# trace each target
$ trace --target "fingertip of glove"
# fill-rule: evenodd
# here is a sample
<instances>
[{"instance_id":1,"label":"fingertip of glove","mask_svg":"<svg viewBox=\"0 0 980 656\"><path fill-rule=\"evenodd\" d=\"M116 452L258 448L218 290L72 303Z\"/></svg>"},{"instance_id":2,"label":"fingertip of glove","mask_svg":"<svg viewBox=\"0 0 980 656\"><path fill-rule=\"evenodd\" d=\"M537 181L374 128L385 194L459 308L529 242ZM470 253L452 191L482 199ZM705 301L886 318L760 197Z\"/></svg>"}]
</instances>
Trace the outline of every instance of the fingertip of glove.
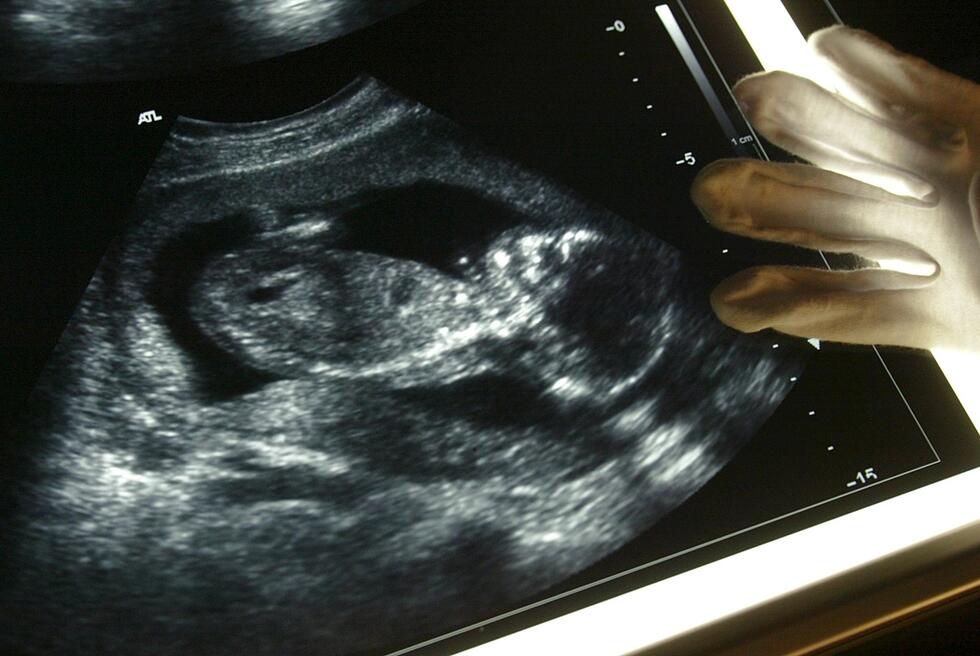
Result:
<instances>
[{"instance_id":1,"label":"fingertip of glove","mask_svg":"<svg viewBox=\"0 0 980 656\"><path fill-rule=\"evenodd\" d=\"M692 201L703 211L717 209L716 204L726 193L728 176L737 170L741 165L738 159L720 159L712 162L701 169L695 177L691 185L690 193Z\"/></svg>"},{"instance_id":2,"label":"fingertip of glove","mask_svg":"<svg viewBox=\"0 0 980 656\"><path fill-rule=\"evenodd\" d=\"M820 87L815 82L789 72L781 70L774 70L749 76L739 81L733 89L734 96L746 118L759 129L765 130L766 125L780 123L780 108L785 107L792 98L797 102L805 102Z\"/></svg>"},{"instance_id":3,"label":"fingertip of glove","mask_svg":"<svg viewBox=\"0 0 980 656\"><path fill-rule=\"evenodd\" d=\"M835 25L822 28L811 33L807 40L810 47L819 52L826 47L828 42L832 43L835 38L839 38L839 35L851 29L844 25Z\"/></svg>"},{"instance_id":4,"label":"fingertip of glove","mask_svg":"<svg viewBox=\"0 0 980 656\"><path fill-rule=\"evenodd\" d=\"M738 272L722 281L710 292L709 301L712 309L721 322L742 332L756 332L771 327L771 321L767 320L766 312L760 312L756 302L767 293L770 282L770 272L764 267L755 267Z\"/></svg>"},{"instance_id":5,"label":"fingertip of glove","mask_svg":"<svg viewBox=\"0 0 980 656\"><path fill-rule=\"evenodd\" d=\"M765 81L772 73L764 72L750 75L743 78L736 83L733 88L733 93L743 113L750 118L757 108L759 99Z\"/></svg>"},{"instance_id":6,"label":"fingertip of glove","mask_svg":"<svg viewBox=\"0 0 980 656\"><path fill-rule=\"evenodd\" d=\"M823 28L812 33L807 40L811 48L817 52L832 58L842 54L852 54L852 47L870 46L892 53L897 53L894 47L867 31L845 25L836 25Z\"/></svg>"}]
</instances>

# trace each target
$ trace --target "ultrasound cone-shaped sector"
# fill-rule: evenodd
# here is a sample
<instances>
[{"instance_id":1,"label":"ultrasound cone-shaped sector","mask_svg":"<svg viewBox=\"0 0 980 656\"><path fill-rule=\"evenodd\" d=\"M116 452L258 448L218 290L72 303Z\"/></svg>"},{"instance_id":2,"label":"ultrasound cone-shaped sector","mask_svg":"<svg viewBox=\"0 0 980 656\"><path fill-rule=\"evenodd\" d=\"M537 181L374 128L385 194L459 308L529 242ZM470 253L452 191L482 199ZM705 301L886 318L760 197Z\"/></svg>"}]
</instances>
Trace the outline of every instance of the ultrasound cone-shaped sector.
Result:
<instances>
[{"instance_id":1,"label":"ultrasound cone-shaped sector","mask_svg":"<svg viewBox=\"0 0 980 656\"><path fill-rule=\"evenodd\" d=\"M707 304L707 289L678 251L543 177L489 152L450 121L370 79L361 79L320 105L290 117L253 124L218 124L179 119L138 196L133 224L102 262L35 396L34 443L44 445L7 560L24 576L0 584L0 601L22 636L65 635L76 645L110 639L131 654L205 644L209 654L354 653L403 645L491 616L544 592L653 527L716 474L779 405L800 366L791 355L721 326ZM60 544L57 568L47 561L42 544Z\"/></svg>"}]
</instances>

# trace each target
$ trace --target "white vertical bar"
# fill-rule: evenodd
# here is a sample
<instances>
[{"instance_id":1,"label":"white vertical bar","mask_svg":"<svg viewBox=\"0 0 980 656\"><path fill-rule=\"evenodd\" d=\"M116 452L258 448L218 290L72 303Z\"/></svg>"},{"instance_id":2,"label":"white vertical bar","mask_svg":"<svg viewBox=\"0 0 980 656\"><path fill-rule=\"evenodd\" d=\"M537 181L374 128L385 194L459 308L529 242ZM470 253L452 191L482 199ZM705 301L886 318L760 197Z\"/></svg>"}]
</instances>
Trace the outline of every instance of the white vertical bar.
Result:
<instances>
[{"instance_id":1,"label":"white vertical bar","mask_svg":"<svg viewBox=\"0 0 980 656\"><path fill-rule=\"evenodd\" d=\"M812 80L829 89L835 89L835 80L828 70L818 65L798 27L780 0L724 0L757 57L765 70L783 70Z\"/></svg>"}]
</instances>

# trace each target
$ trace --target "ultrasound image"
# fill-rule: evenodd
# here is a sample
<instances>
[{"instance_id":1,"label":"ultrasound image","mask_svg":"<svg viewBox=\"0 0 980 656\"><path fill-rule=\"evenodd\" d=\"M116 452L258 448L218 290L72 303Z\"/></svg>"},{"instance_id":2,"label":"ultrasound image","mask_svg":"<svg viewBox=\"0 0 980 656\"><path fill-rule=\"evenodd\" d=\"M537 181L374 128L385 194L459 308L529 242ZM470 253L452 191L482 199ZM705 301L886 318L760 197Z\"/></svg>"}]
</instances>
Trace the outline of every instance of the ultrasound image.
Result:
<instances>
[{"instance_id":1,"label":"ultrasound image","mask_svg":"<svg viewBox=\"0 0 980 656\"><path fill-rule=\"evenodd\" d=\"M137 198L132 225L104 257L35 394L23 440L30 450L30 468L19 485L16 517L0 537L6 567L0 586L0 650L32 654L354 654L403 646L514 607L574 574L646 531L701 487L729 461L783 399L800 365L789 355L721 326L707 307L707 287L678 251L534 172L493 154L455 124L370 78L361 78L322 104L286 118L248 124L219 124L179 118Z\"/></svg>"},{"instance_id":2,"label":"ultrasound image","mask_svg":"<svg viewBox=\"0 0 980 656\"><path fill-rule=\"evenodd\" d=\"M418 4L421 0L170 0L151 2L138 0L5 0L0 6L0 79L28 82L72 83L171 76L267 59L337 38Z\"/></svg>"}]
</instances>

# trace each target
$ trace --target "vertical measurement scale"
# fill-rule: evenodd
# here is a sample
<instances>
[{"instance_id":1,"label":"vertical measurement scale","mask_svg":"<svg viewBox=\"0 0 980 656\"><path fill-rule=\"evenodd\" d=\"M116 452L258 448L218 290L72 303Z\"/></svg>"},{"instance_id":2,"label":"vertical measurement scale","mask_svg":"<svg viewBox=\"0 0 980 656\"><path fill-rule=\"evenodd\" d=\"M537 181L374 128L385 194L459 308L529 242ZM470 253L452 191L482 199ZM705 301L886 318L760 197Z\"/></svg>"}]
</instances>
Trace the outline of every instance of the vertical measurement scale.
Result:
<instances>
[{"instance_id":1,"label":"vertical measurement scale","mask_svg":"<svg viewBox=\"0 0 980 656\"><path fill-rule=\"evenodd\" d=\"M656 6L655 10L671 40L677 50L706 100L716 119L721 126L727 138L735 145L746 143L742 141L743 135L739 134L713 88L674 16L668 4L661 4ZM677 164L695 165L695 158L692 153L685 153Z\"/></svg>"},{"instance_id":2,"label":"vertical measurement scale","mask_svg":"<svg viewBox=\"0 0 980 656\"><path fill-rule=\"evenodd\" d=\"M662 25L699 89L726 137L737 151L767 159L769 159L748 126L749 134L740 134L710 80L692 46L668 4L663 3L655 5L655 10ZM848 491L864 487L882 480L873 466L857 472L856 476L844 484ZM715 67L716 71L720 77L721 73L682 3L678 2L681 9L697 36L705 54ZM693 152L683 152L673 160L676 166L695 166L699 161ZM624 33L628 29L627 22L617 18L604 28L607 33ZM635 71L627 74L626 79L633 84L641 82L642 74L637 75ZM816 339L808 339L809 344L817 350L821 350L821 342ZM616 55L621 58L627 56L627 49L616 49ZM834 445L824 446L827 455L837 451ZM818 414L813 408L805 412L810 418ZM746 153L741 148L754 148L756 152ZM726 0L729 5L738 4L735 0ZM667 131L660 131L660 137L667 137ZM730 249L724 248L721 254L728 254ZM773 343L772 349L779 348L779 343ZM646 109L652 109L653 105L647 104ZM795 375L791 381L796 382Z\"/></svg>"},{"instance_id":3,"label":"vertical measurement scale","mask_svg":"<svg viewBox=\"0 0 980 656\"><path fill-rule=\"evenodd\" d=\"M747 154L768 159L749 127L749 134L739 134L713 87L668 4L658 4L655 10L664 28L692 76L727 138L739 154ZM697 163L696 156L691 151L683 153L674 163L678 166L684 165L693 166ZM729 255L729 249L725 248L720 252L724 255ZM754 148L754 152L746 152L742 149L750 147Z\"/></svg>"}]
</instances>

